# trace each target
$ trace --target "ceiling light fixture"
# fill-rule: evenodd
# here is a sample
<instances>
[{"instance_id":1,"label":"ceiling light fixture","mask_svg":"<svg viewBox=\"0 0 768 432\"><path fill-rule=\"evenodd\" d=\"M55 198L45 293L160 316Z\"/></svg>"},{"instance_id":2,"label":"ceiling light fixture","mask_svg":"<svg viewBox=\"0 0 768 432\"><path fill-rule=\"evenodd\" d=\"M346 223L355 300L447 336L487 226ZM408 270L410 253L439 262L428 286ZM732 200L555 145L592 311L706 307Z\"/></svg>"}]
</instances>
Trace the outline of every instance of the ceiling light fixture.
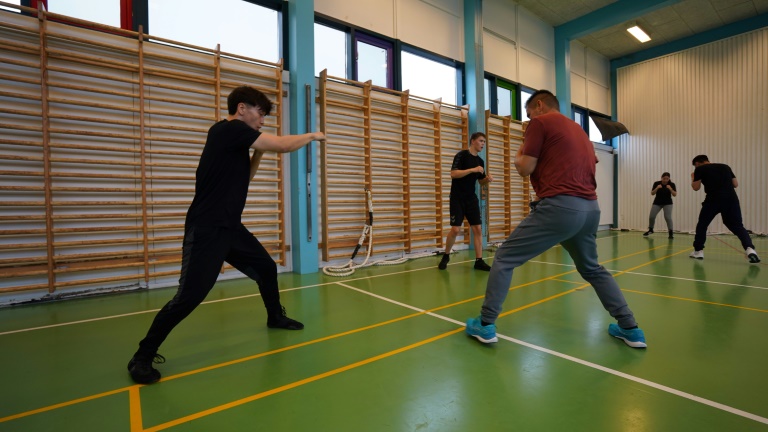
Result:
<instances>
[{"instance_id":1,"label":"ceiling light fixture","mask_svg":"<svg viewBox=\"0 0 768 432\"><path fill-rule=\"evenodd\" d=\"M642 43L647 42L651 40L650 36L640 27L637 24L633 23L631 24L633 25L626 29L631 34Z\"/></svg>"}]
</instances>

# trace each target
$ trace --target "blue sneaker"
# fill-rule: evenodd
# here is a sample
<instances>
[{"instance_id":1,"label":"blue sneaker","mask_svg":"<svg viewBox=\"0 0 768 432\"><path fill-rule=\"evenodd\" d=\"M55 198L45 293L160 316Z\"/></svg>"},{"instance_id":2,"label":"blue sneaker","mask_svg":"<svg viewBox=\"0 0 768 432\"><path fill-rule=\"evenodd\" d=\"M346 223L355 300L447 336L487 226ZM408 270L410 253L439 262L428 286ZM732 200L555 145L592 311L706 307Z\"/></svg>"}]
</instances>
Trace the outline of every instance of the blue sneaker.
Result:
<instances>
[{"instance_id":1,"label":"blue sneaker","mask_svg":"<svg viewBox=\"0 0 768 432\"><path fill-rule=\"evenodd\" d=\"M644 332L639 328L627 330L620 327L616 323L611 323L609 326L608 331L611 336L621 339L629 346L635 348L646 348L647 346Z\"/></svg>"},{"instance_id":2,"label":"blue sneaker","mask_svg":"<svg viewBox=\"0 0 768 432\"><path fill-rule=\"evenodd\" d=\"M474 337L483 343L494 343L499 341L496 335L496 328L495 324L490 324L486 326L482 326L481 317L467 319L466 327L466 333L470 336Z\"/></svg>"}]
</instances>

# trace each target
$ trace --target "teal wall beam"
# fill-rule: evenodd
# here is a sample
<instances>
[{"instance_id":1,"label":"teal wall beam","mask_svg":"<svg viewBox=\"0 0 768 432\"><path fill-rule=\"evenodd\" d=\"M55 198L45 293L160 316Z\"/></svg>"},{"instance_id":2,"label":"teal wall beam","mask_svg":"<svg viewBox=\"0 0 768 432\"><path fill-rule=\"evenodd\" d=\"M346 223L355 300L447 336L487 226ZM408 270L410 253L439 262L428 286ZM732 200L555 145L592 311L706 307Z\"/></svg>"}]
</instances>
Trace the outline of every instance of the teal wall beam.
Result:
<instances>
[{"instance_id":1,"label":"teal wall beam","mask_svg":"<svg viewBox=\"0 0 768 432\"><path fill-rule=\"evenodd\" d=\"M314 131L313 117L315 112L314 43L314 0L291 0L288 4L288 17L289 85L290 134L301 134ZM317 143L312 143L307 146L290 154L291 244L292 267L294 272L301 274L317 272L319 267L318 242L318 228L319 220L318 203L317 170L313 168L316 164ZM309 102L310 110L306 109ZM306 92L308 84L310 91Z\"/></svg>"}]
</instances>

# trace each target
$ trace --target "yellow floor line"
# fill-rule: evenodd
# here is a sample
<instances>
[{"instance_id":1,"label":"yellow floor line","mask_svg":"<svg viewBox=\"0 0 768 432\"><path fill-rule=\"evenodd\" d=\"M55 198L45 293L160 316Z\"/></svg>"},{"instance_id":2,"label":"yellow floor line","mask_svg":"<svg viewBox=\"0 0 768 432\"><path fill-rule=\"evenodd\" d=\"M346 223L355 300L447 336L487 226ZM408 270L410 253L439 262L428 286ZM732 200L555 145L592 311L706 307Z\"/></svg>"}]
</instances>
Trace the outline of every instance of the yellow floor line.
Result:
<instances>
[{"instance_id":1,"label":"yellow floor line","mask_svg":"<svg viewBox=\"0 0 768 432\"><path fill-rule=\"evenodd\" d=\"M759 312L768 313L768 310L753 308L721 303L707 301L688 298L672 296L654 293L633 290L627 289L622 289L622 291L641 294L660 297L693 302L733 308L745 310L755 311Z\"/></svg>"},{"instance_id":2,"label":"yellow floor line","mask_svg":"<svg viewBox=\"0 0 768 432\"><path fill-rule=\"evenodd\" d=\"M353 330L274 350L239 359L178 374L163 378L161 382L167 381L243 362L277 353L286 351L320 342L363 331L428 313L437 311L480 299L485 297L481 295L472 298L409 315ZM95 399L119 393L140 387L141 384L127 387L61 403L1 418L0 423L40 413ZM576 272L576 269L566 272L511 287L510 290L517 289ZM667 247L665 245L640 251L605 261L603 263L615 261L648 252L650 250ZM689 248L673 254L652 261L615 274L617 276L671 256L692 250ZM576 290L577 288L557 295L556 298ZM522 306L519 311L530 306ZM509 310L505 315L514 312Z\"/></svg>"},{"instance_id":3,"label":"yellow floor line","mask_svg":"<svg viewBox=\"0 0 768 432\"><path fill-rule=\"evenodd\" d=\"M143 431L143 427L140 396L140 386L132 386L129 390L129 400L130 422L130 432L139 432Z\"/></svg>"},{"instance_id":4,"label":"yellow floor line","mask_svg":"<svg viewBox=\"0 0 768 432\"><path fill-rule=\"evenodd\" d=\"M442 334L377 356L320 374L264 392L244 398L187 416L146 429L145 432L156 432L232 408L278 393L334 375L357 367L365 365L423 345L463 331L464 327L459 328ZM563 296L577 291L578 287L531 303L500 314L499 317L506 316ZM629 271L690 250L686 249L632 268ZM433 309L416 315L424 314L438 309ZM541 281L553 278L549 277L539 280ZM586 287L590 284L581 284ZM624 273L620 271L617 275Z\"/></svg>"},{"instance_id":5,"label":"yellow floor line","mask_svg":"<svg viewBox=\"0 0 768 432\"><path fill-rule=\"evenodd\" d=\"M317 375L285 385L263 392L206 410L146 429L145 432L156 432L232 408L275 394L332 376L358 367L363 366L430 343L461 332L465 329L458 328L419 342L363 360Z\"/></svg>"},{"instance_id":6,"label":"yellow floor line","mask_svg":"<svg viewBox=\"0 0 768 432\"><path fill-rule=\"evenodd\" d=\"M32 415L41 413L76 404L120 393L127 391L136 386L130 386L97 394L60 403L41 408L28 411L1 418L0 419L0 423L5 422Z\"/></svg>"}]
</instances>

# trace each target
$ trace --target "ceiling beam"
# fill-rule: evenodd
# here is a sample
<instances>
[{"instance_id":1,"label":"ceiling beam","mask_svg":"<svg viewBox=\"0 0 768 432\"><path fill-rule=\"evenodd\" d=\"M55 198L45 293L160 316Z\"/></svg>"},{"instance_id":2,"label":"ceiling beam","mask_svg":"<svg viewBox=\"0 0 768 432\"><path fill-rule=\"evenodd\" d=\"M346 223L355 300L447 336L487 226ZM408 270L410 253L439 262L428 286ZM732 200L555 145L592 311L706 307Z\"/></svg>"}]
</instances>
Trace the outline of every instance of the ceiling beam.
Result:
<instances>
[{"instance_id":1,"label":"ceiling beam","mask_svg":"<svg viewBox=\"0 0 768 432\"><path fill-rule=\"evenodd\" d=\"M632 20L662 8L670 6L680 2L681 0L621 0L578 18L555 27L555 34L571 40L580 38L592 33Z\"/></svg>"},{"instance_id":2,"label":"ceiling beam","mask_svg":"<svg viewBox=\"0 0 768 432\"><path fill-rule=\"evenodd\" d=\"M554 28L555 50L555 67L556 87L555 92L560 102L561 113L570 117L571 113L570 58L570 41L642 16L653 11L679 3L682 0L620 0L616 2L571 21L565 23Z\"/></svg>"}]
</instances>

